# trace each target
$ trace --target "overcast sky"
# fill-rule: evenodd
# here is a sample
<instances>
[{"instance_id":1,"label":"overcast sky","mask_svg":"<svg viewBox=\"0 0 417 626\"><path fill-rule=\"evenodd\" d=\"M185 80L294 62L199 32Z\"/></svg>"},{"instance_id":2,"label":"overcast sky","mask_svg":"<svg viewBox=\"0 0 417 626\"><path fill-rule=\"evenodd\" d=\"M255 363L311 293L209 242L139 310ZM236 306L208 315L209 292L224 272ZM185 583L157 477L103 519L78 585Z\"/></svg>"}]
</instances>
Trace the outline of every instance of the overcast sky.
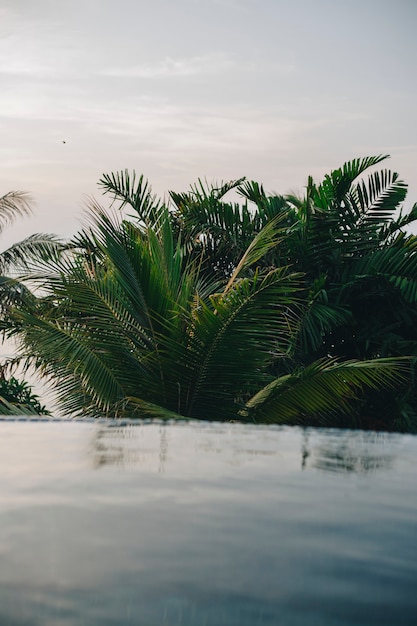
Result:
<instances>
[{"instance_id":1,"label":"overcast sky","mask_svg":"<svg viewBox=\"0 0 417 626\"><path fill-rule=\"evenodd\" d=\"M30 191L36 201L35 218L19 222L2 235L1 248L33 232L53 232L66 238L77 230L87 195L101 196L96 184L102 173L128 168L144 174L160 195L171 189L182 191L200 176L214 182L243 176L263 182L267 190L280 192L301 191L309 173L318 178L353 157L389 153L392 157L387 166L399 172L411 187L406 207L417 201L417 69L417 0L403 0L159 0L0 0L0 195L14 189Z\"/></svg>"}]
</instances>

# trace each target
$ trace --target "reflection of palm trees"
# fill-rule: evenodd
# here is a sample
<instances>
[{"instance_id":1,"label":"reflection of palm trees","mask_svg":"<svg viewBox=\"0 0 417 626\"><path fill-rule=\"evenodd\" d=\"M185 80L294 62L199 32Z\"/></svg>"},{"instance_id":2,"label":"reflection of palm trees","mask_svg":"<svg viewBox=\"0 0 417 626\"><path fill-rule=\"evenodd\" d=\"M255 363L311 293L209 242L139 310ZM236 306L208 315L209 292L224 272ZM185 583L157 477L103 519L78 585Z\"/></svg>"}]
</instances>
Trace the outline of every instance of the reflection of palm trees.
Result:
<instances>
[{"instance_id":1,"label":"reflection of palm trees","mask_svg":"<svg viewBox=\"0 0 417 626\"><path fill-rule=\"evenodd\" d=\"M302 462L301 464L302 470L306 469L307 465L307 460L310 455L310 452L308 446L308 432L304 429L302 440L302 450L301 448L302 456Z\"/></svg>"},{"instance_id":2,"label":"reflection of palm trees","mask_svg":"<svg viewBox=\"0 0 417 626\"><path fill-rule=\"evenodd\" d=\"M161 424L159 429L160 435L159 461L159 473L164 473L165 469L165 464L167 456L168 450L168 438L167 429L165 424Z\"/></svg>"},{"instance_id":3,"label":"reflection of palm trees","mask_svg":"<svg viewBox=\"0 0 417 626\"><path fill-rule=\"evenodd\" d=\"M301 434L301 470L319 470L327 472L367 474L392 468L395 458L395 450L391 444L388 448L386 435L381 433L354 431L323 431L315 429L304 429ZM167 470L170 425L164 424L136 424L114 425L101 424L94 432L91 449L93 466L97 469L107 465L119 466L124 468L137 467L155 473L164 474ZM279 447L270 447L270 441L261 437L259 433L249 440L245 438L240 441L234 437L235 446L230 447L226 435L227 425L210 433L216 437L204 437L202 432L196 432L199 453L210 456L219 455L222 462L238 466L246 463L249 458L279 456Z\"/></svg>"},{"instance_id":4,"label":"reflection of palm trees","mask_svg":"<svg viewBox=\"0 0 417 626\"><path fill-rule=\"evenodd\" d=\"M137 466L149 466L149 461L154 461L158 458L157 473L164 473L168 450L168 436L166 424L161 424L159 428L159 447L153 447L147 442L146 447L141 444L138 434L145 426L137 423L118 426L101 425L94 433L92 444L92 450L93 464L96 469L106 465L117 465L122 467Z\"/></svg>"},{"instance_id":5,"label":"reflection of palm trees","mask_svg":"<svg viewBox=\"0 0 417 626\"><path fill-rule=\"evenodd\" d=\"M115 432L123 430L121 429L112 429L105 427L99 427L94 433L92 444L92 452L94 468L97 469L105 465L114 465L112 464L123 465L123 446L114 444L114 442L108 441L110 432L114 436Z\"/></svg>"},{"instance_id":6,"label":"reflection of palm trees","mask_svg":"<svg viewBox=\"0 0 417 626\"><path fill-rule=\"evenodd\" d=\"M301 465L304 470L307 466L307 459L311 457L310 467L328 472L355 473L366 474L375 472L379 470L386 470L391 468L395 457L393 453L387 454L385 445L386 441L385 435L380 433L368 432L340 431L333 434L327 432L325 437L320 437L317 444L309 441L311 431L305 431L303 435L301 451L302 460Z\"/></svg>"}]
</instances>

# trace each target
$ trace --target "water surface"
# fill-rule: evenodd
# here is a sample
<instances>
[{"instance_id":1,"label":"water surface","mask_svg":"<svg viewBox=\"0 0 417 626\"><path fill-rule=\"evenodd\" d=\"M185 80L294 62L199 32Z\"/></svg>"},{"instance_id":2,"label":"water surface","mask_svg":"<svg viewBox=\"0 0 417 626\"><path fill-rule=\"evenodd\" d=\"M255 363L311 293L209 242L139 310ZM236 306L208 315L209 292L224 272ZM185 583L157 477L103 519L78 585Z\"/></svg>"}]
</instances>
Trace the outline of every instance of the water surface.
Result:
<instances>
[{"instance_id":1,"label":"water surface","mask_svg":"<svg viewBox=\"0 0 417 626\"><path fill-rule=\"evenodd\" d=\"M0 422L0 625L21 626L101 625L282 626L414 626L417 622L417 438L412 436L325 430L244 426L237 424L127 424L91 422L4 422Z\"/></svg>"}]
</instances>

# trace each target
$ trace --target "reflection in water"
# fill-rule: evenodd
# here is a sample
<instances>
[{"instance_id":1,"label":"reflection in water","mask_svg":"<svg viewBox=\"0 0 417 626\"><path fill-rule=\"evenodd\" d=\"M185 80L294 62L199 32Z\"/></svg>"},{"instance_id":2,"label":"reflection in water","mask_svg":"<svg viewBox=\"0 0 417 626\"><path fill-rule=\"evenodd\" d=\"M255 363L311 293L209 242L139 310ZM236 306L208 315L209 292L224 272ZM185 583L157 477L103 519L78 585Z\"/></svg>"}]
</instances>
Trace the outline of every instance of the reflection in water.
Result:
<instances>
[{"instance_id":1,"label":"reflection in water","mask_svg":"<svg viewBox=\"0 0 417 626\"><path fill-rule=\"evenodd\" d=\"M197 462L207 458L232 466L242 466L252 459L283 456L279 446L280 430L276 428L273 439L266 429L239 424L196 423L200 430L200 435L197 441L190 435L187 425L163 422L146 425L137 422L121 426L100 423L92 435L91 447L91 455L95 469L108 465L125 467L138 466L160 473L166 472L171 449L171 461L179 454L190 463ZM192 422L188 427L192 429Z\"/></svg>"},{"instance_id":2,"label":"reflection in water","mask_svg":"<svg viewBox=\"0 0 417 626\"><path fill-rule=\"evenodd\" d=\"M309 438L308 431L304 430L302 438L301 457L302 457L301 466L302 470L306 469L307 465L307 460L310 456L309 445Z\"/></svg>"},{"instance_id":3,"label":"reflection in water","mask_svg":"<svg viewBox=\"0 0 417 626\"><path fill-rule=\"evenodd\" d=\"M164 473L168 449L168 433L166 424L162 423L158 428L158 441L149 441L143 442L143 434L140 428L141 424L134 424L110 427L105 424L100 424L93 434L91 448L91 453L94 468L98 469L107 465L114 465L125 467L136 465L146 465L158 458L158 473Z\"/></svg>"},{"instance_id":4,"label":"reflection in water","mask_svg":"<svg viewBox=\"0 0 417 626\"><path fill-rule=\"evenodd\" d=\"M302 459L302 469L306 469L308 458L311 467L328 472L339 472L364 474L373 473L379 470L387 470L392 468L395 456L395 452L392 443L393 436L391 436L391 447L386 446L388 434L363 431L326 431L326 436L317 439L317 431L315 431L313 443L308 442L312 431L306 430L303 435L301 451Z\"/></svg>"},{"instance_id":5,"label":"reflection in water","mask_svg":"<svg viewBox=\"0 0 417 626\"><path fill-rule=\"evenodd\" d=\"M128 626L278 626L416 626L417 545L415 539L417 528L417 438L341 431L195 423L163 424L75 423L60 424L0 424L0 626Z\"/></svg>"},{"instance_id":6,"label":"reflection in water","mask_svg":"<svg viewBox=\"0 0 417 626\"><path fill-rule=\"evenodd\" d=\"M336 472L365 474L392 468L395 457L395 448L391 445L387 451L387 434L361 431L303 429L293 429L301 438L301 470L316 469L327 472ZM106 465L131 466L142 466L164 474L169 456L169 433L178 435L171 443L175 455L179 446L186 445L186 438L181 437L180 427L169 423L160 423L150 436L150 427L147 438L143 437L143 428L148 428L139 424L111 427L101 424L93 434L92 455L94 468L99 468ZM200 440L188 454L191 459L194 454L219 458L228 465L239 466L256 457L272 457L278 459L282 457L280 446L280 435L282 429L265 429L238 424L231 425L213 425L209 428L203 426Z\"/></svg>"}]
</instances>

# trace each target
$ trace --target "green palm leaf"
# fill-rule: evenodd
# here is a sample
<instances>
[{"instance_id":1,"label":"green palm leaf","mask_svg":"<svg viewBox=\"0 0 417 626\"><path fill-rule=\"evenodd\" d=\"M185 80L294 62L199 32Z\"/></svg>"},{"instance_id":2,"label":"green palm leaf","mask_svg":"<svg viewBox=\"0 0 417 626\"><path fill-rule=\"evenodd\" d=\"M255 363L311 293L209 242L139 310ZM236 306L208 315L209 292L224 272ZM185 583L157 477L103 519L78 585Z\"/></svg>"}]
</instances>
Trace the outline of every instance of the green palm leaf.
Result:
<instances>
[{"instance_id":1,"label":"green palm leaf","mask_svg":"<svg viewBox=\"0 0 417 626\"><path fill-rule=\"evenodd\" d=\"M18 303L8 314L13 323L10 333L21 337L21 357L33 362L55 383L63 408L74 414L109 415L143 415L166 418L233 419L295 423L322 420L352 411L353 399L365 389L380 389L403 379L403 368L397 361L336 362L326 359L294 371L294 366L313 361L315 353L328 355L331 333L340 333L339 348L345 336L363 341L363 332L352 332L362 296L360 287L375 279L388 292L400 293L410 302L416 297L415 244L401 233L386 236L386 216L405 191L396 175L378 173L356 188L352 183L369 167L383 160L381 156L347 163L317 186L309 179L306 198L299 202L277 196L266 198L263 188L241 180L210 188L200 182L187 194L170 194L175 206L168 207L154 198L147 181L125 172L102 177L101 185L122 208L134 208L133 220L104 210L93 202L90 224L56 261L45 259L30 278L41 288L40 297ZM224 202L223 195L232 189L238 189L256 208ZM390 327L391 344L400 345L403 337ZM374 324L388 333L390 320ZM275 379L272 372L293 372ZM369 333L370 343L377 335Z\"/></svg>"},{"instance_id":2,"label":"green palm leaf","mask_svg":"<svg viewBox=\"0 0 417 626\"><path fill-rule=\"evenodd\" d=\"M274 248L279 244L280 240L279 236L283 234L283 230L280 226L285 218L285 214L277 216L266 224L258 234L253 238L233 272L224 290L225 295L231 287L244 271L258 262L267 255L270 250Z\"/></svg>"},{"instance_id":3,"label":"green palm leaf","mask_svg":"<svg viewBox=\"0 0 417 626\"><path fill-rule=\"evenodd\" d=\"M30 214L32 209L31 208L32 201L30 196L28 193L19 191L11 191L0 197L0 232L2 232L5 226L13 223L16 218Z\"/></svg>"},{"instance_id":4,"label":"green palm leaf","mask_svg":"<svg viewBox=\"0 0 417 626\"><path fill-rule=\"evenodd\" d=\"M31 268L48 259L52 259L57 260L64 247L58 238L53 235L45 234L33 234L20 242L14 244L0 254L0 273L6 273L12 270L15 272Z\"/></svg>"},{"instance_id":5,"label":"green palm leaf","mask_svg":"<svg viewBox=\"0 0 417 626\"><path fill-rule=\"evenodd\" d=\"M190 336L189 357L191 381L187 414L193 416L206 416L209 412L219 415L231 415L236 413L236 396L249 393L265 376L264 367L277 357L286 354L290 347L297 328L298 319L293 312L300 286L300 275L291 273L285 268L279 268L264 276L257 274L253 277L240 280L226 293L212 297L212 307L202 302L195 314L195 319Z\"/></svg>"},{"instance_id":6,"label":"green palm leaf","mask_svg":"<svg viewBox=\"0 0 417 626\"><path fill-rule=\"evenodd\" d=\"M393 213L397 210L399 204L404 201L407 191L407 186L399 177L397 173L386 170L382 170L379 172L375 172L369 176L367 182L362 181L357 185L353 195L354 199L357 201L358 211L361 220L384 222L392 218Z\"/></svg>"},{"instance_id":7,"label":"green palm leaf","mask_svg":"<svg viewBox=\"0 0 417 626\"><path fill-rule=\"evenodd\" d=\"M134 170L132 174L127 170L109 174L104 174L100 180L99 185L103 190L103 194L110 194L113 198L113 202L120 202L120 209L128 206L134 210L139 220L146 225L158 223L162 205L153 193L148 181L141 175L137 178Z\"/></svg>"},{"instance_id":8,"label":"green palm leaf","mask_svg":"<svg viewBox=\"0 0 417 626\"><path fill-rule=\"evenodd\" d=\"M409 366L409 360L377 359L370 361L351 361L339 363L332 359L323 359L313 363L299 372L280 377L270 383L251 398L242 414L245 418L257 421L284 424L298 424L309 423L314 415L321 425L330 425L335 423L335 416L352 413L353 407L352 402L363 388L379 389L397 384L406 377Z\"/></svg>"}]
</instances>

